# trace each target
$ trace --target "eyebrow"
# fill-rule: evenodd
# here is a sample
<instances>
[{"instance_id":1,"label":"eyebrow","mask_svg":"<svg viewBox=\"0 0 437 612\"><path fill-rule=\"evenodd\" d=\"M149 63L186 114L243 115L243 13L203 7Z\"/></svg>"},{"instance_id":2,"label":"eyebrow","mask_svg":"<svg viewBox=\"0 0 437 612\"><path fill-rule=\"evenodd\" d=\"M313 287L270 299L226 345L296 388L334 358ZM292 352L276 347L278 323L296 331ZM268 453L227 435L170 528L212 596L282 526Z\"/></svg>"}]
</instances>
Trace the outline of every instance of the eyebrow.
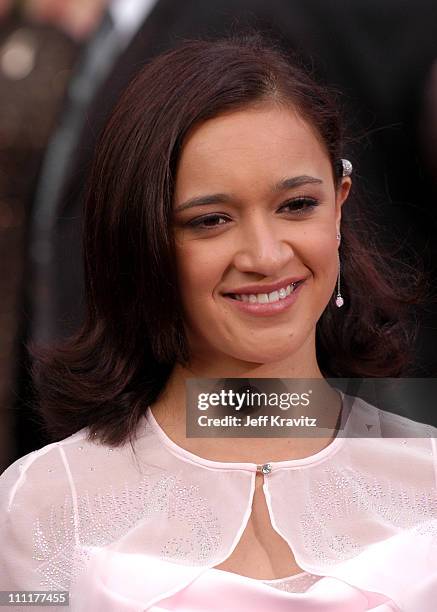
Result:
<instances>
[{"instance_id":1,"label":"eyebrow","mask_svg":"<svg viewBox=\"0 0 437 612\"><path fill-rule=\"evenodd\" d=\"M232 197L230 195L222 193L220 193L194 197L189 199L180 205L175 210L176 213L196 206L207 205L212 205L220 203L228 203L232 201ZM274 193L278 193L307 184L322 184L323 180L307 175L295 176L297 177L286 178L280 181L273 186L272 191Z\"/></svg>"}]
</instances>

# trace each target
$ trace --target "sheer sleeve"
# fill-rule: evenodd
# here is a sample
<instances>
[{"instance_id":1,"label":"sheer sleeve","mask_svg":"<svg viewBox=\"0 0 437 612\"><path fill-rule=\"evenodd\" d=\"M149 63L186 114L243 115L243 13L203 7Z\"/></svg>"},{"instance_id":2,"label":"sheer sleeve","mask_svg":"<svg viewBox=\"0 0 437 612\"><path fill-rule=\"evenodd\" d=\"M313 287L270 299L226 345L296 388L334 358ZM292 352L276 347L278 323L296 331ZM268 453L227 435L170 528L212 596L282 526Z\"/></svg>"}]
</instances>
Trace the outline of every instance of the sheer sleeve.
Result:
<instances>
[{"instance_id":1,"label":"sheer sleeve","mask_svg":"<svg viewBox=\"0 0 437 612\"><path fill-rule=\"evenodd\" d=\"M63 449L56 443L20 459L9 467L0 478L0 590L68 590L70 573L71 551L75 536L74 521L72 521L72 499L67 467L63 459Z\"/></svg>"}]
</instances>

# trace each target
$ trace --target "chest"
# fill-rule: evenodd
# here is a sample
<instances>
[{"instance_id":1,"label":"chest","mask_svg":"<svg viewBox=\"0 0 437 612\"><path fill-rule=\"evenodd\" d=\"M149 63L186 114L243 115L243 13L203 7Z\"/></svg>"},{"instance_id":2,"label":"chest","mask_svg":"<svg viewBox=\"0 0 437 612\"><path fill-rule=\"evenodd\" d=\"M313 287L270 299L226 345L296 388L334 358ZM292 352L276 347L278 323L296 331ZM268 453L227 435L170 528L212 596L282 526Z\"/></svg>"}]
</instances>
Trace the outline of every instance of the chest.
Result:
<instances>
[{"instance_id":1,"label":"chest","mask_svg":"<svg viewBox=\"0 0 437 612\"><path fill-rule=\"evenodd\" d=\"M286 541L275 531L272 525L264 492L262 487L264 476L257 472L256 476L255 489L251 514L247 524L236 546L229 557L216 568L258 579L274 579L294 575L303 571L297 564L293 553Z\"/></svg>"}]
</instances>

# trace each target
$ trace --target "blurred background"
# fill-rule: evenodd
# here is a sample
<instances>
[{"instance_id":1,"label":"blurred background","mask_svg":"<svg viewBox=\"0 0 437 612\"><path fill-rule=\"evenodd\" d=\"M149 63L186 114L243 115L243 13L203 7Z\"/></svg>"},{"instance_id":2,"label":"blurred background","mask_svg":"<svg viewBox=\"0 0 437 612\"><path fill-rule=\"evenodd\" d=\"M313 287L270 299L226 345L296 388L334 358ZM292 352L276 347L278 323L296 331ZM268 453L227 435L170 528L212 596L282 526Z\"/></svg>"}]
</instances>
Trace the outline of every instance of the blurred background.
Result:
<instances>
[{"instance_id":1,"label":"blurred background","mask_svg":"<svg viewBox=\"0 0 437 612\"><path fill-rule=\"evenodd\" d=\"M437 5L434 0L313 0L77 0L0 0L0 472L14 459L49 442L36 413L26 345L29 341L49 343L64 337L76 328L84 311L80 251L80 226L83 189L97 136L123 88L147 60L185 38L200 36L220 36L250 25L280 38L285 46L298 52L317 78L340 90L351 139L348 154L354 165L354 179L366 196L360 214L370 215L375 224L375 240L382 240L406 265L416 265L416 253L430 278L427 304L417 309L419 332L417 342L411 349L414 359L413 376L434 377L437 371L437 309L435 303L437 268Z\"/></svg>"}]
</instances>

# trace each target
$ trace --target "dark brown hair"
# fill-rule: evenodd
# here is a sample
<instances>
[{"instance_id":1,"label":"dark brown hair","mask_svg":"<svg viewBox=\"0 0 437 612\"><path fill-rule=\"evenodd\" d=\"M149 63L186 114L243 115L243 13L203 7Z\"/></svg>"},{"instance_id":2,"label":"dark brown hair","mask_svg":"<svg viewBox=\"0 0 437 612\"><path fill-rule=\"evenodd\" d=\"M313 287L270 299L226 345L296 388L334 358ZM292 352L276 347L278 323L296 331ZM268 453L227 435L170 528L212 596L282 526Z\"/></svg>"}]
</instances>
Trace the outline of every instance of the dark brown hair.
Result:
<instances>
[{"instance_id":1,"label":"dark brown hair","mask_svg":"<svg viewBox=\"0 0 437 612\"><path fill-rule=\"evenodd\" d=\"M184 363L188 358L176 272L172 227L172 200L177 163L185 136L193 126L221 114L267 101L292 106L315 130L330 157L335 183L340 182L339 160L344 154L344 139L337 100L325 89L315 83L297 64L271 44L254 35L220 41L189 41L151 61L130 85L117 106L99 142L89 186L84 219L84 248L87 312L81 329L70 340L47 350L35 349L35 378L40 398L40 407L50 432L58 439L86 426L105 443L117 445L132 437L147 405L156 401L177 361ZM325 376L362 377L397 376L405 370L409 337L405 306L411 301L411 283L405 281L371 242L356 209L348 204L343 213L341 251L345 306L339 310L331 300L317 325L317 357Z\"/></svg>"}]
</instances>

